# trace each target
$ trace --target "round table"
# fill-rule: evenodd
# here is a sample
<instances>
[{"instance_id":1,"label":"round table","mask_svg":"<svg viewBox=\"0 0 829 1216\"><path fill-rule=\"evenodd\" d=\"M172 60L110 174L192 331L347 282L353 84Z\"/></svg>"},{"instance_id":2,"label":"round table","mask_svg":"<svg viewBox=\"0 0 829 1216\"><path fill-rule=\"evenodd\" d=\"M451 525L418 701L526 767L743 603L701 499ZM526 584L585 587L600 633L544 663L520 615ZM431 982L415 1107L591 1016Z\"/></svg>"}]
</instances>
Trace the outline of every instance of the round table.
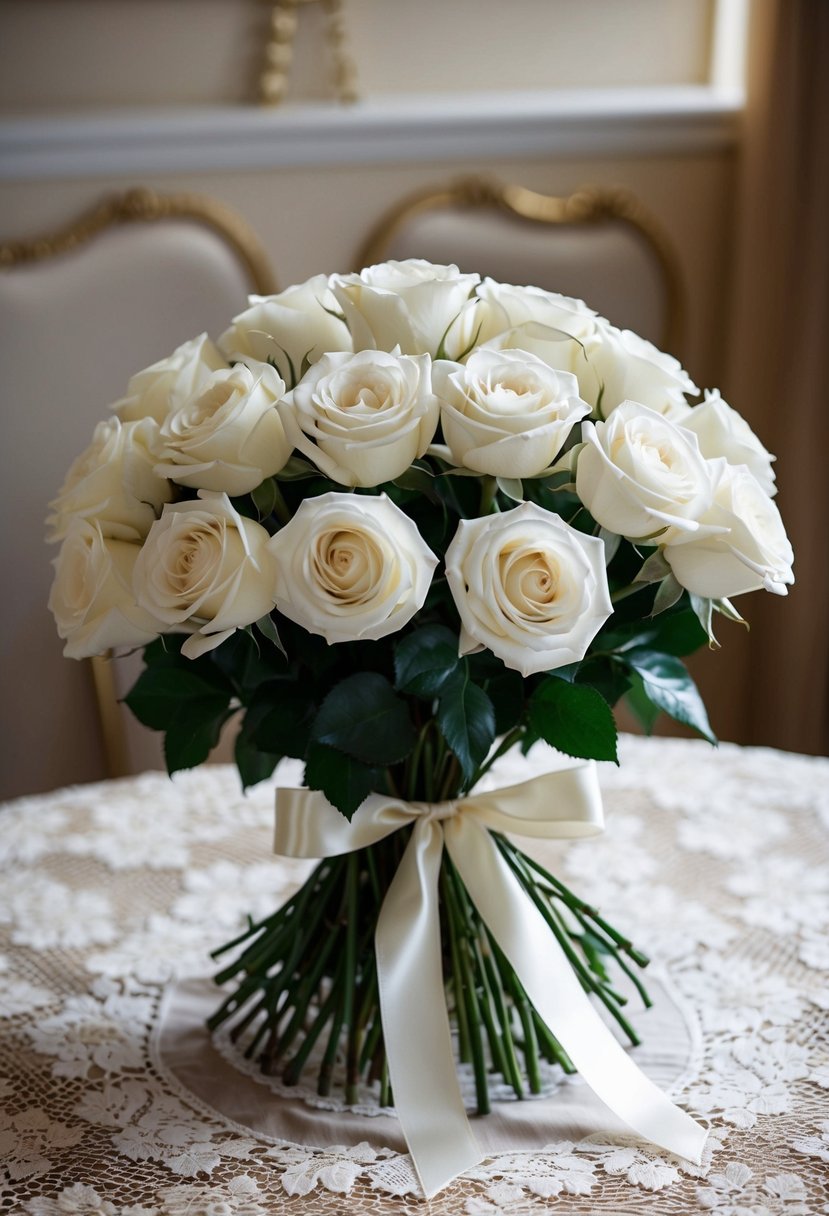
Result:
<instances>
[{"instance_id":1,"label":"round table","mask_svg":"<svg viewBox=\"0 0 829 1216\"><path fill-rule=\"evenodd\" d=\"M313 1097L271 1089L222 1042L208 1037L202 1018L212 999L208 951L235 934L247 914L265 915L301 883L308 864L272 857L273 782L242 795L235 769L209 766L168 779L158 772L21 799L0 808L0 1025L0 1211L47 1216L255 1216L281 1212L411 1214L572 1213L720 1213L724 1216L802 1216L829 1212L829 760L703 742L624 737L620 767L601 765L608 829L599 840L533 847L533 851L652 955L655 1009L634 1015L645 1041L634 1057L675 1099L711 1129L701 1169L625 1135L588 1102L580 1082L552 1076L542 1100L500 1104L480 1141L488 1146L486 1161L427 1203L388 1116L313 1106Z\"/></svg>"}]
</instances>

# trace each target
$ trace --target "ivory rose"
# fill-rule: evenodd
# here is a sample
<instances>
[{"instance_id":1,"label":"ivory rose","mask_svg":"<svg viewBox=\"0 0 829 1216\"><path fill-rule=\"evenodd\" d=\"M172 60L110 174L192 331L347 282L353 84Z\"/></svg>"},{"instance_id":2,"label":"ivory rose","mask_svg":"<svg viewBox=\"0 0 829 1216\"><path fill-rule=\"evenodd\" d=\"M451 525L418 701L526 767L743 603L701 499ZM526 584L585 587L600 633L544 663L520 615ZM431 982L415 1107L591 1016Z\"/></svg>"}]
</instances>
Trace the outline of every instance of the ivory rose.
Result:
<instances>
[{"instance_id":1,"label":"ivory rose","mask_svg":"<svg viewBox=\"0 0 829 1216\"><path fill-rule=\"evenodd\" d=\"M631 538L652 537L670 527L682 531L696 531L698 519L711 503L713 491L711 466L702 456L695 436L656 412L632 401L625 401L603 422L581 424L585 444L578 454L576 485L578 496L596 520L610 531Z\"/></svg>"},{"instance_id":2,"label":"ivory rose","mask_svg":"<svg viewBox=\"0 0 829 1216\"><path fill-rule=\"evenodd\" d=\"M308 365L314 363L326 352L352 350L351 338L345 323L333 314L338 311L337 301L328 285L328 276L321 274L274 295L249 297L249 307L233 319L233 323L219 338L219 345L230 360L254 360L273 363L284 380L292 387L301 377Z\"/></svg>"},{"instance_id":3,"label":"ivory rose","mask_svg":"<svg viewBox=\"0 0 829 1216\"><path fill-rule=\"evenodd\" d=\"M583 341L595 331L597 314L580 300L531 286L518 286L501 283L486 277L476 290L474 298L476 302L475 324L481 326L477 343L483 344L502 333L530 323L536 324Z\"/></svg>"},{"instance_id":4,"label":"ivory rose","mask_svg":"<svg viewBox=\"0 0 829 1216\"><path fill-rule=\"evenodd\" d=\"M553 514L529 502L502 514L461 521L446 554L446 576L461 619L460 653L470 653L488 647L505 665L527 676L579 661L612 610L606 576L604 544L599 538L581 534Z\"/></svg>"},{"instance_id":5,"label":"ivory rose","mask_svg":"<svg viewBox=\"0 0 829 1216\"><path fill-rule=\"evenodd\" d=\"M65 536L74 518L100 521L103 535L115 538L138 541L146 535L165 502L172 497L172 486L154 471L154 458L151 450L158 428L152 418L122 423L117 416L96 424L91 444L71 465L58 496L51 504L52 512L48 518L49 540L60 540Z\"/></svg>"},{"instance_id":6,"label":"ivory rose","mask_svg":"<svg viewBox=\"0 0 829 1216\"><path fill-rule=\"evenodd\" d=\"M285 383L270 365L259 363L250 368L243 364L211 373L198 393L165 419L155 436L154 449L157 458L156 473L181 485L239 496L253 490L267 477L280 471L290 456L291 445L286 438L276 406L285 391Z\"/></svg>"},{"instance_id":7,"label":"ivory rose","mask_svg":"<svg viewBox=\"0 0 829 1216\"><path fill-rule=\"evenodd\" d=\"M414 357L368 349L355 354L329 353L317 362L278 408L290 444L310 459L329 478L344 485L372 487L393 479L409 468L413 460L425 453L437 428L439 409L431 387L430 361L426 354Z\"/></svg>"},{"instance_id":8,"label":"ivory rose","mask_svg":"<svg viewBox=\"0 0 829 1216\"><path fill-rule=\"evenodd\" d=\"M735 466L722 459L715 462L716 474L713 502L701 519L700 535L676 536L674 543L665 545L663 552L678 582L692 593L714 599L727 598L762 588L780 595L787 595L787 585L794 582L792 568L793 552L777 507L746 466Z\"/></svg>"},{"instance_id":9,"label":"ivory rose","mask_svg":"<svg viewBox=\"0 0 829 1216\"><path fill-rule=\"evenodd\" d=\"M533 477L550 466L565 442L574 424L589 414L591 408L580 399L575 375L554 371L541 360L523 351L478 349L464 365L441 360L433 365L433 387L439 400L444 438L456 463L480 473L511 478Z\"/></svg>"},{"instance_id":10,"label":"ivory rose","mask_svg":"<svg viewBox=\"0 0 829 1216\"><path fill-rule=\"evenodd\" d=\"M702 455L709 459L725 458L729 464L747 466L765 492L771 497L776 493L775 476L772 464L775 458L765 448L742 416L722 399L719 391L706 391L704 402L690 410L689 414L681 419L681 425L694 433L697 437Z\"/></svg>"},{"instance_id":11,"label":"ivory rose","mask_svg":"<svg viewBox=\"0 0 829 1216\"><path fill-rule=\"evenodd\" d=\"M685 399L685 394L699 391L677 360L629 330L620 330L598 317L593 334L585 343L585 352L590 371L581 379L582 395L605 418L625 400L634 400L675 420L682 421L691 409Z\"/></svg>"},{"instance_id":12,"label":"ivory rose","mask_svg":"<svg viewBox=\"0 0 829 1216\"><path fill-rule=\"evenodd\" d=\"M368 267L357 274L332 276L330 283L350 330L355 351L371 348L390 351L398 347L407 355L437 354L442 340L468 300L473 289L480 281L479 274L461 274L455 265L434 265L419 258L403 261L392 261Z\"/></svg>"},{"instance_id":13,"label":"ivory rose","mask_svg":"<svg viewBox=\"0 0 829 1216\"><path fill-rule=\"evenodd\" d=\"M236 629L259 620L273 609L274 562L268 547L269 534L261 525L238 514L225 494L215 494L201 490L198 499L169 504L149 534L134 566L133 586L138 604L163 624L163 632L191 633L182 647L182 654L192 659L222 644Z\"/></svg>"},{"instance_id":14,"label":"ivory rose","mask_svg":"<svg viewBox=\"0 0 829 1216\"><path fill-rule=\"evenodd\" d=\"M100 521L76 518L68 529L55 563L55 573L48 604L55 619L59 636L67 641L63 654L70 658L81 659L103 654L110 649L145 645L158 636L162 626L151 614L137 604L132 589L132 574L141 549L138 544L105 536Z\"/></svg>"},{"instance_id":15,"label":"ivory rose","mask_svg":"<svg viewBox=\"0 0 829 1216\"><path fill-rule=\"evenodd\" d=\"M113 406L113 410L122 421L139 420L148 416L161 423L171 411L198 392L212 372L228 366L218 349L204 333L178 347L171 355L132 376L128 385L127 395Z\"/></svg>"},{"instance_id":16,"label":"ivory rose","mask_svg":"<svg viewBox=\"0 0 829 1216\"><path fill-rule=\"evenodd\" d=\"M303 501L293 519L272 538L269 547L277 566L275 600L279 611L312 633L323 635L329 644L360 639L375 640L400 630L423 605L437 560L420 535L414 523L385 496L331 493Z\"/></svg>"}]
</instances>

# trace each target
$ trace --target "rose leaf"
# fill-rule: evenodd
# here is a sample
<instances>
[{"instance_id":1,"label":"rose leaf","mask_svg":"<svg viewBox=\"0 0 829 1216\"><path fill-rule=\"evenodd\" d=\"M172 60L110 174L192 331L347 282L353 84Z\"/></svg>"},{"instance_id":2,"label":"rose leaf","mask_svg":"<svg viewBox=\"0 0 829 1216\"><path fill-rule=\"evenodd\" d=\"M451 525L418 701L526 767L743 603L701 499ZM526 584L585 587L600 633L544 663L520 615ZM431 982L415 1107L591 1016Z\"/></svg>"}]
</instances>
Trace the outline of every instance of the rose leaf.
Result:
<instances>
[{"instance_id":1,"label":"rose leaf","mask_svg":"<svg viewBox=\"0 0 829 1216\"><path fill-rule=\"evenodd\" d=\"M705 707L698 689L682 661L675 656L644 648L636 647L623 654L624 661L641 679L644 693L657 707L676 720L689 726L716 746L717 740L711 729Z\"/></svg>"},{"instance_id":2,"label":"rose leaf","mask_svg":"<svg viewBox=\"0 0 829 1216\"><path fill-rule=\"evenodd\" d=\"M202 675L183 666L188 660L181 660L181 665L163 665L148 667L141 674L124 700L138 720L152 729L161 730L175 729L182 719L190 718L197 723L212 719L222 714L228 705L232 691L229 685L222 687L205 679Z\"/></svg>"},{"instance_id":3,"label":"rose leaf","mask_svg":"<svg viewBox=\"0 0 829 1216\"><path fill-rule=\"evenodd\" d=\"M379 771L354 759L338 749L319 743L312 743L309 748L304 777L305 784L311 789L320 791L349 821L363 801L376 787L381 775Z\"/></svg>"},{"instance_id":4,"label":"rose leaf","mask_svg":"<svg viewBox=\"0 0 829 1216\"><path fill-rule=\"evenodd\" d=\"M385 766L402 761L412 750L416 738L406 703L396 695L392 686L382 675L372 672L360 672L346 678L332 688L322 703L311 728L312 741L338 749L354 759L368 765Z\"/></svg>"},{"instance_id":5,"label":"rose leaf","mask_svg":"<svg viewBox=\"0 0 829 1216\"><path fill-rule=\"evenodd\" d=\"M604 697L595 689L585 684L571 683L552 676L539 685L529 703L530 726L536 735L558 750L569 756L588 759L617 761L617 731L612 711Z\"/></svg>"},{"instance_id":6,"label":"rose leaf","mask_svg":"<svg viewBox=\"0 0 829 1216\"><path fill-rule=\"evenodd\" d=\"M218 743L222 727L233 711L227 708L210 716L210 706L204 704L198 712L192 704L166 732L164 740L164 753L167 770L170 775L179 770L193 768L205 762L210 752Z\"/></svg>"},{"instance_id":7,"label":"rose leaf","mask_svg":"<svg viewBox=\"0 0 829 1216\"><path fill-rule=\"evenodd\" d=\"M437 722L445 741L458 760L467 783L471 781L486 757L495 738L496 724L494 708L489 696L465 675L450 681L440 695L437 713Z\"/></svg>"},{"instance_id":8,"label":"rose leaf","mask_svg":"<svg viewBox=\"0 0 829 1216\"><path fill-rule=\"evenodd\" d=\"M435 697L459 669L458 638L452 631L441 625L433 624L420 627L400 640L395 649L395 685L397 689L427 699Z\"/></svg>"}]
</instances>

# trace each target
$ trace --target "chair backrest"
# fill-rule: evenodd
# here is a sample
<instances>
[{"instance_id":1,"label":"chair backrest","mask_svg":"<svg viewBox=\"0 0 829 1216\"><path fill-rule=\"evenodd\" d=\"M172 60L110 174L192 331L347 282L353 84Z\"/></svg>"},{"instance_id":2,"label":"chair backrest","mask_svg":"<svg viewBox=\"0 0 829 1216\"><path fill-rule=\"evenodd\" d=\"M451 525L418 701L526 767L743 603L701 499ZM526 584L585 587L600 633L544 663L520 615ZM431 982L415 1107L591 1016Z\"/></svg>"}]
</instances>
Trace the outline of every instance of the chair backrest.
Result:
<instances>
[{"instance_id":1,"label":"chair backrest","mask_svg":"<svg viewBox=\"0 0 829 1216\"><path fill-rule=\"evenodd\" d=\"M623 189L586 187L568 196L555 197L477 175L408 195L382 217L362 245L355 259L358 267L393 258L421 257L433 262L457 264L463 272L475 271L503 282L534 285L582 299L615 324L633 330L680 357L684 326L684 290L678 258L659 224L634 195Z\"/></svg>"},{"instance_id":2,"label":"chair backrest","mask_svg":"<svg viewBox=\"0 0 829 1216\"><path fill-rule=\"evenodd\" d=\"M123 395L130 374L169 354L175 346L205 330L216 336L243 306L248 293L276 290L259 241L238 216L211 200L189 195L159 195L143 188L109 198L60 231L31 240L0 243L0 355L4 369L3 441L0 447L0 500L4 519L2 557L5 586L0 605L0 665L3 680L0 702L0 797L52 788L56 785L104 777L109 772L159 766L160 754L155 735L109 716L107 747L102 739L89 664L66 660L46 606L54 552L44 541L44 518L73 458L89 443L94 425L107 414L108 405ZM114 685L122 695L139 666L134 659L128 673L120 660L113 665ZM95 675L106 706L107 670L99 665Z\"/></svg>"}]
</instances>

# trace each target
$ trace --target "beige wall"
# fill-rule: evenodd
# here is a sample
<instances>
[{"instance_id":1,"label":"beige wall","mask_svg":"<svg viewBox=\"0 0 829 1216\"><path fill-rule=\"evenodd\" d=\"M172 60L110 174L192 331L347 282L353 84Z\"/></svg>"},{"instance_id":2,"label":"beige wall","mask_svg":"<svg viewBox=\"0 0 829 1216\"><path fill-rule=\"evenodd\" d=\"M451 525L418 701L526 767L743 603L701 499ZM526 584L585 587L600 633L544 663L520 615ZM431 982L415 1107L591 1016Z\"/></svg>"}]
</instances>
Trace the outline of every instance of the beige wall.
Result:
<instances>
[{"instance_id":1,"label":"beige wall","mask_svg":"<svg viewBox=\"0 0 829 1216\"><path fill-rule=\"evenodd\" d=\"M714 0L343 0L348 40L363 95L602 86L699 83L706 79ZM254 101L270 8L260 0L0 0L0 111L15 112L144 105L192 105ZM300 13L290 91L297 101L325 97L328 90L328 60L324 45L324 17L321 5L309 5Z\"/></svg>"}]
</instances>

